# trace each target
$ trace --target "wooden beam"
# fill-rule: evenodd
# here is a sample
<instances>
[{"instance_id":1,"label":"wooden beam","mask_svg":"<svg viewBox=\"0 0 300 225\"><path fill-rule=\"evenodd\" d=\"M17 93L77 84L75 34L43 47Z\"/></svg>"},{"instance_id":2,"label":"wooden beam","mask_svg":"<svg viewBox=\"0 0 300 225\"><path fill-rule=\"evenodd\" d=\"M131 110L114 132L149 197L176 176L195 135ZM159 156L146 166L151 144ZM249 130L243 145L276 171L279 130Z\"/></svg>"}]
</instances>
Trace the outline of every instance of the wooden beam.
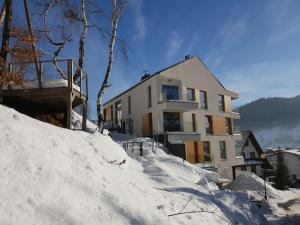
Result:
<instances>
[{"instance_id":1,"label":"wooden beam","mask_svg":"<svg viewBox=\"0 0 300 225\"><path fill-rule=\"evenodd\" d=\"M87 102L85 101L83 101L83 108L82 123L82 130L85 131L87 130Z\"/></svg>"},{"instance_id":2,"label":"wooden beam","mask_svg":"<svg viewBox=\"0 0 300 225\"><path fill-rule=\"evenodd\" d=\"M66 102L66 116L67 124L67 128L70 129L72 128L72 94L71 92L67 95Z\"/></svg>"}]
</instances>

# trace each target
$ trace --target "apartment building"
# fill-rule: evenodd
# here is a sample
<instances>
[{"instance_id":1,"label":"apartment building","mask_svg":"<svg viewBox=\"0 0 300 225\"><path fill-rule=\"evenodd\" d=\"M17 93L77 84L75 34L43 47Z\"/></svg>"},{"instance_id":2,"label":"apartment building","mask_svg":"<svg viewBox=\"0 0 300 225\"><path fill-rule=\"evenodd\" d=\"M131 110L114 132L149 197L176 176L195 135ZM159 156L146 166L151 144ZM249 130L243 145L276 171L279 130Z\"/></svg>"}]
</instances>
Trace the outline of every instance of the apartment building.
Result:
<instances>
[{"instance_id":1,"label":"apartment building","mask_svg":"<svg viewBox=\"0 0 300 225\"><path fill-rule=\"evenodd\" d=\"M190 162L206 168L214 169L221 175L228 178L232 178L232 166L243 164L243 157L235 155L236 141L241 140L241 135L234 132L233 125L233 121L240 118L239 114L232 112L232 101L239 97L238 93L225 88L209 70L203 62L196 56L191 57L186 56L184 60L151 75L147 74L143 76L140 82L127 90L108 101L104 105L104 118L108 127L113 130L117 128L121 132L144 136L163 135L167 137L167 144L170 151L174 154Z\"/></svg>"}]
</instances>

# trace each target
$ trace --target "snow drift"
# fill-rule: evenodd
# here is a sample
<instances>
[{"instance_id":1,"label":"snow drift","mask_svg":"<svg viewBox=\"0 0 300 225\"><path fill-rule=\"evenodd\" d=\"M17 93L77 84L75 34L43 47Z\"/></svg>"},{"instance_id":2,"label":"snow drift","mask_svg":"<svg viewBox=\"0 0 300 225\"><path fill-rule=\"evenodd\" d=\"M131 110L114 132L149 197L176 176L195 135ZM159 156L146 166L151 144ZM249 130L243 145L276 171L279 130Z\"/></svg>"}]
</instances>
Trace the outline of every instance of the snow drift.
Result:
<instances>
[{"instance_id":1,"label":"snow drift","mask_svg":"<svg viewBox=\"0 0 300 225\"><path fill-rule=\"evenodd\" d=\"M265 185L264 180L256 175L256 174L245 171L244 170L229 186L229 188L233 190L240 191L249 191L254 193L257 195L264 196ZM270 197L278 197L280 193L279 194L280 191L275 189L270 185L266 183L267 195Z\"/></svg>"},{"instance_id":2,"label":"snow drift","mask_svg":"<svg viewBox=\"0 0 300 225\"><path fill-rule=\"evenodd\" d=\"M66 224L73 225L90 224L219 224L258 224L265 220L256 206L248 201L245 194L220 191L212 181L217 177L211 173L194 167L188 163L184 164L178 159L159 152L141 157L137 160L131 159L122 148L109 137L96 132L90 133L69 130L57 127L32 119L13 110L0 105L0 224L27 225L48 225Z\"/></svg>"}]
</instances>

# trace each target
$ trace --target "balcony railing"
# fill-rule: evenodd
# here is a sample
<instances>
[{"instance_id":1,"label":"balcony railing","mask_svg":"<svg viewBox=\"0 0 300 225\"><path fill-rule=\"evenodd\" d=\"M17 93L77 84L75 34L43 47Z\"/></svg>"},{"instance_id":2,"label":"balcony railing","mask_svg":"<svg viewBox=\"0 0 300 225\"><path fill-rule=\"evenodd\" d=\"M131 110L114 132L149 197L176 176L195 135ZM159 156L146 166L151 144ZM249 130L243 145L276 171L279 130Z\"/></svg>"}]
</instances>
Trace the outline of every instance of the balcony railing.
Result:
<instances>
[{"instance_id":1,"label":"balcony railing","mask_svg":"<svg viewBox=\"0 0 300 225\"><path fill-rule=\"evenodd\" d=\"M174 98L169 96L167 96L163 93L161 92L159 96L158 104L162 105L162 109L165 110L172 110L180 112L184 112L197 109L199 108L199 103L194 100L193 101L189 101L189 98L185 95L179 96Z\"/></svg>"},{"instance_id":2,"label":"balcony railing","mask_svg":"<svg viewBox=\"0 0 300 225\"><path fill-rule=\"evenodd\" d=\"M196 102L195 98L191 98L189 95L185 94L180 95L176 96L169 95L169 96L165 93L164 92L160 92L159 97L159 102L173 101L174 102Z\"/></svg>"},{"instance_id":3,"label":"balcony railing","mask_svg":"<svg viewBox=\"0 0 300 225\"><path fill-rule=\"evenodd\" d=\"M50 60L38 61L38 64L41 71L41 82L42 88L59 87L67 87L71 90L76 90L82 95L88 97L88 77L86 73L78 67L74 60L70 59L58 59L54 61ZM7 68L10 73L17 74L21 74L24 81L24 88L34 88L39 87L38 80L36 75L35 64L34 62L13 62L7 64ZM74 80L74 75L78 76L76 80ZM14 84L11 84L10 87L14 88Z\"/></svg>"}]
</instances>

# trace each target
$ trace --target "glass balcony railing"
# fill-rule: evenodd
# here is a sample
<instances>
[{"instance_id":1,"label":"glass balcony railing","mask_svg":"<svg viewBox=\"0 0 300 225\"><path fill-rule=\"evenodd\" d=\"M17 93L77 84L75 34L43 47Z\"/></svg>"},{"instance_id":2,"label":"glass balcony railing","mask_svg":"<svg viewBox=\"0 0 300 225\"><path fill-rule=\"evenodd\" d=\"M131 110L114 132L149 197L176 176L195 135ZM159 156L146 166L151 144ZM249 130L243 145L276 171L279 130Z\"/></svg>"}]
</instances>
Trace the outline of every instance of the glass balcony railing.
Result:
<instances>
[{"instance_id":1,"label":"glass balcony railing","mask_svg":"<svg viewBox=\"0 0 300 225\"><path fill-rule=\"evenodd\" d=\"M196 102L195 97L193 97L189 95L186 94L178 95L169 94L161 92L159 95L159 102L173 101L186 102Z\"/></svg>"}]
</instances>

